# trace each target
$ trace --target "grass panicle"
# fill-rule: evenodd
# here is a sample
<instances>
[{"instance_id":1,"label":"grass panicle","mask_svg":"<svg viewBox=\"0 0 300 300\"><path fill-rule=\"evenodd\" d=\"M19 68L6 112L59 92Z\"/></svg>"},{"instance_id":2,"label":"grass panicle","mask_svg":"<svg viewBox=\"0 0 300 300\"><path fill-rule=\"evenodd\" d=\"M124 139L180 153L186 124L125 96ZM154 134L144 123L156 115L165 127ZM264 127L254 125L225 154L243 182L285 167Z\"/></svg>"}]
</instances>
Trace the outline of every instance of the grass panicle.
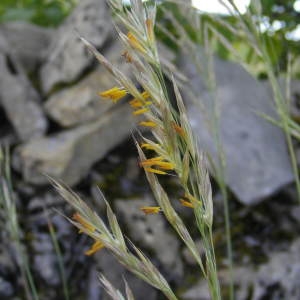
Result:
<instances>
[{"instance_id":1,"label":"grass panicle","mask_svg":"<svg viewBox=\"0 0 300 300\"><path fill-rule=\"evenodd\" d=\"M104 246L100 248L90 248L95 252L104 247L110 251L122 265L138 277L159 290L170 300L175 300L177 299L167 282L158 270L144 254L135 246L131 243L132 253L128 248L126 244L125 239L116 217L107 201L103 198L106 204L107 210L108 227L105 223L79 196L67 187L57 181L52 180L53 185L61 196L73 207L76 212L73 217L69 219L71 223L75 225L80 231L88 235L94 240L94 246L97 242Z\"/></svg>"},{"instance_id":2,"label":"grass panicle","mask_svg":"<svg viewBox=\"0 0 300 300\"><path fill-rule=\"evenodd\" d=\"M142 87L142 91L138 90L133 82L113 65L87 40L80 38L97 59L114 76L117 86L101 93L105 98L109 98L114 102L124 91L133 98L129 103L133 109L133 114L142 118L142 126L148 127L152 134L152 138L145 138L141 132L139 139L136 143L139 155L140 165L144 170L150 186L157 202L158 207L147 207L141 208L147 213L157 213L161 211L196 260L203 274L207 279L212 299L221 299L216 263L212 240L213 208L211 187L204 156L199 150L197 143L190 126L183 101L176 83L173 78L174 92L176 96L177 108L173 106L166 85L161 64L158 53L154 31L156 8L155 4L144 3L140 0L132 0L130 6L122 5L122 1L110 0L111 7L120 27L116 26L124 47L124 63L129 63L136 81ZM55 186L61 194L76 210L76 218L70 221L81 230L113 253L119 261L135 274L153 286L159 289L170 299L177 299L165 280L144 254L132 244L135 256L128 250L116 218L107 202L108 229L104 223L91 209L70 190L55 182ZM202 238L205 253L204 264L193 239L183 221L175 210L168 194L160 184L160 176L175 176L182 188L184 200L188 207L194 211L196 225Z\"/></svg>"}]
</instances>

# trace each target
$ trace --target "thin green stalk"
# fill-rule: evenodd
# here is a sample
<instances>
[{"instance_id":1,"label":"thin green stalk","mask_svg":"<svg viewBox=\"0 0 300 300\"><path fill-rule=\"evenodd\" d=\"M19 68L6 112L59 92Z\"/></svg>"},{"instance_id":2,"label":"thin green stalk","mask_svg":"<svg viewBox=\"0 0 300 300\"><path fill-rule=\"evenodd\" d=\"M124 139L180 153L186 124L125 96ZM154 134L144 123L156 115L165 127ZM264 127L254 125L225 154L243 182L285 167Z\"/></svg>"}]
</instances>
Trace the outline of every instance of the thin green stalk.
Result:
<instances>
[{"instance_id":1,"label":"thin green stalk","mask_svg":"<svg viewBox=\"0 0 300 300\"><path fill-rule=\"evenodd\" d=\"M214 248L212 234L212 228L210 227L205 226L201 220L201 216L199 216L195 211L196 222L197 220L197 226L202 237L203 241L203 246L205 251L206 259L206 267L207 271L206 272L209 286L209 290L211 295L212 300L221 300L220 284L219 283L216 262Z\"/></svg>"},{"instance_id":2,"label":"thin green stalk","mask_svg":"<svg viewBox=\"0 0 300 300\"><path fill-rule=\"evenodd\" d=\"M219 287L218 281L217 270L215 261L214 252L210 243L209 245L206 245L209 247L207 264L208 274L208 282L210 286L210 291L212 291L212 299L215 300L219 300L221 299L220 286ZM212 238L209 238L209 242L211 239Z\"/></svg>"},{"instance_id":3,"label":"thin green stalk","mask_svg":"<svg viewBox=\"0 0 300 300\"><path fill-rule=\"evenodd\" d=\"M217 267L215 258L215 254L213 240L212 228L210 226L209 231L209 238L208 243L210 251L210 257L209 261L210 265L210 270L214 271L213 272L211 277L212 279L212 284L215 289L214 290L215 295L215 299L221 299L221 295L219 282L218 277Z\"/></svg>"},{"instance_id":4,"label":"thin green stalk","mask_svg":"<svg viewBox=\"0 0 300 300\"><path fill-rule=\"evenodd\" d=\"M227 187L224 185L219 183L220 188L223 199L224 209L225 223L226 243L228 261L229 273L229 299L233 300L234 298L234 275L233 254L232 247L231 226L229 209L228 196Z\"/></svg>"},{"instance_id":5,"label":"thin green stalk","mask_svg":"<svg viewBox=\"0 0 300 300\"><path fill-rule=\"evenodd\" d=\"M34 300L39 300L38 292L37 291L34 280L32 275L27 261L27 257L26 256L22 254L22 250L20 250L23 257L23 266L25 270L25 272L29 285L29 286L31 290L32 296Z\"/></svg>"},{"instance_id":6,"label":"thin green stalk","mask_svg":"<svg viewBox=\"0 0 300 300\"><path fill-rule=\"evenodd\" d=\"M65 299L65 300L69 300L70 299L69 292L66 275L65 272L64 264L63 263L61 250L59 246L56 234L52 224L49 218L48 213L47 215L48 225L49 231L56 254L58 261L58 265L61 276L62 283L63 287L63 291Z\"/></svg>"},{"instance_id":7,"label":"thin green stalk","mask_svg":"<svg viewBox=\"0 0 300 300\"><path fill-rule=\"evenodd\" d=\"M219 163L216 167L216 179L220 189L222 197L224 211L225 227L226 245L228 262L229 274L229 299L232 300L234 299L234 276L233 255L232 246L231 227L229 207L228 198L228 192L226 184L226 177L225 173L226 167L226 162L222 145L221 141L220 132L219 119L216 112L213 115L214 123L213 130L214 142L215 142L218 154L218 159Z\"/></svg>"},{"instance_id":8,"label":"thin green stalk","mask_svg":"<svg viewBox=\"0 0 300 300\"><path fill-rule=\"evenodd\" d=\"M228 196L228 192L225 180L226 161L225 160L223 148L221 143L219 125L213 127L214 137L214 141L216 145L218 156L219 164L215 167L216 171L216 179L220 189L222 197L224 211L225 227L226 245L228 262L229 274L229 299L232 300L234 299L234 276L233 255L232 246L231 227ZM215 120L216 124L218 124L220 120ZM214 120L216 116L214 113Z\"/></svg>"},{"instance_id":9,"label":"thin green stalk","mask_svg":"<svg viewBox=\"0 0 300 300\"><path fill-rule=\"evenodd\" d=\"M231 228L229 207L228 198L228 193L226 183L226 159L221 139L220 130L220 120L218 111L217 107L216 82L214 75L213 60L213 56L211 51L207 51L208 61L207 70L209 75L208 77L209 79L206 83L210 94L213 101L211 101L213 106L211 116L212 114L212 132L214 143L216 146L218 159L218 163L215 167L216 171L216 179L220 189L222 195L224 211L225 227L226 245L228 262L229 272L229 299L232 300L234 299L234 275L233 256L232 245ZM210 45L206 43L209 49ZM208 42L208 38L204 40Z\"/></svg>"},{"instance_id":10,"label":"thin green stalk","mask_svg":"<svg viewBox=\"0 0 300 300\"><path fill-rule=\"evenodd\" d=\"M22 244L20 240L20 230L17 216L16 205L13 195L13 190L11 180L10 164L9 153L7 147L4 151L1 147L0 150L0 168L1 184L0 188L1 196L0 198L4 211L6 211L8 217L7 221L6 221L11 240L15 245L17 255L18 263L24 282L24 287L26 296L28 300L39 300L38 292L35 285L34 280L29 267L28 258Z\"/></svg>"}]
</instances>

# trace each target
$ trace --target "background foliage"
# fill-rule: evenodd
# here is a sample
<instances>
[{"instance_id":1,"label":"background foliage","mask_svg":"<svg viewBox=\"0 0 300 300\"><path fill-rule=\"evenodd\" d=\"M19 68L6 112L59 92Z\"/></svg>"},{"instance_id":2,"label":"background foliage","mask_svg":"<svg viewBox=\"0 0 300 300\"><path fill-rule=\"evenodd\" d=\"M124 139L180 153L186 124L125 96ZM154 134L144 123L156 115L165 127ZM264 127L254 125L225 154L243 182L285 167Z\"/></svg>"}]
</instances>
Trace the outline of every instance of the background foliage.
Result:
<instances>
[{"instance_id":1,"label":"background foliage","mask_svg":"<svg viewBox=\"0 0 300 300\"><path fill-rule=\"evenodd\" d=\"M300 78L300 58L299 43L300 37L293 39L291 38L292 34L300 25L300 12L296 11L295 4L298 0L252 0L250 7L251 15L255 15L254 5L259 1L261 8L261 15L259 16L261 24L262 35L265 40L266 45L273 64L279 73L286 72L288 56L292 57L292 76ZM200 14L199 17L202 24L201 28L204 28L205 23L209 23L219 34L226 38L238 53L242 59L250 68L255 75L259 77L264 77L265 73L264 64L249 44L246 38L244 39L235 35L225 27L219 24L208 14ZM173 3L165 2L163 5L166 11L171 11L178 21L184 26L186 31L195 42L202 44L201 35L203 38L203 34L199 34L187 23L186 19ZM234 60L234 56L232 52L227 49L217 38L212 44L216 53L225 60ZM163 11L159 9L158 18L161 23L171 32L176 35L176 29L172 27L172 23L165 19ZM222 15L219 17L236 28L237 18L232 16ZM159 31L160 38L167 42L168 45L176 50L176 45L162 32ZM200 40L196 38L200 36Z\"/></svg>"},{"instance_id":2,"label":"background foliage","mask_svg":"<svg viewBox=\"0 0 300 300\"><path fill-rule=\"evenodd\" d=\"M76 4L76 0L0 0L0 23L11 21L26 21L34 23L38 25L45 26L55 26L59 25L64 18L69 14L71 10Z\"/></svg>"}]
</instances>

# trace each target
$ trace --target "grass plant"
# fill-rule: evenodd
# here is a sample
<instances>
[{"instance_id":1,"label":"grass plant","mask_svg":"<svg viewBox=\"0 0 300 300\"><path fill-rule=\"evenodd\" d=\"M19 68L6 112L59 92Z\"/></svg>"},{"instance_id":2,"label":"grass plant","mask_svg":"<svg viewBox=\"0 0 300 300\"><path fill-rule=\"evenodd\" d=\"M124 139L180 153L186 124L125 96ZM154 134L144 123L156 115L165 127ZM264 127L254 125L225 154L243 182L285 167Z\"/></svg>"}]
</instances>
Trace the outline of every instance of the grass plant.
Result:
<instances>
[{"instance_id":1,"label":"grass plant","mask_svg":"<svg viewBox=\"0 0 300 300\"><path fill-rule=\"evenodd\" d=\"M124 63L129 63L135 78L142 90L137 89L136 85L128 76L123 74L113 65L86 40L81 38L83 42L99 61L114 77L118 85L99 94L105 99L117 102L125 96L130 95L132 99L129 103L133 110L133 115L142 118L138 125L148 128L152 134L152 138L146 138L140 131L136 139L136 144L139 155L140 165L144 170L158 206L150 206L141 208L146 214L157 213L162 213L186 246L198 264L200 269L207 280L212 300L221 299L212 235L213 217L213 207L211 186L204 155L199 151L197 141L191 130L184 104L177 85L173 78L173 84L176 106L172 105L171 99L167 90L158 53L154 31L156 11L156 5L149 3L143 3L139 0L131 0L131 6L125 7L121 0L109 0L110 6L120 25L116 27L124 46ZM177 299L167 282L146 256L136 247L131 243L132 253L128 248L116 218L106 201L109 226L73 192L62 184L54 181L54 185L59 192L74 208L76 212L70 221L82 231L94 239L94 244L85 254L90 255L104 247L110 250L121 263L137 276L163 292L168 299ZM183 221L174 208L174 204L170 200L160 181L161 176L176 176L182 191L182 197L179 199L182 205L194 211L195 221L202 240L204 251L204 260L200 255L196 247L195 243Z\"/></svg>"},{"instance_id":2,"label":"grass plant","mask_svg":"<svg viewBox=\"0 0 300 300\"><path fill-rule=\"evenodd\" d=\"M0 205L1 217L3 232L7 232L9 241L8 250L11 246L12 253L14 253L16 261L21 273L25 294L26 299L31 300L39 300L38 292L31 271L27 252L22 241L20 226L18 218L17 205L11 182L10 163L8 148L0 148Z\"/></svg>"},{"instance_id":3,"label":"grass plant","mask_svg":"<svg viewBox=\"0 0 300 300\"><path fill-rule=\"evenodd\" d=\"M24 291L24 296L29 300L39 300L40 298L36 283L34 279L34 276L30 266L30 258L23 240L21 226L19 222L20 216L17 207L16 195L14 193L12 184L10 164L10 158L8 148L4 148L0 147L0 224L3 230L1 234L6 235L9 244L5 246L13 255L12 259L16 260L17 265L20 270L21 274ZM49 216L45 213L47 218L49 231L55 250L58 262L59 270L61 274L63 287L64 299L69 300L69 290L67 284L64 266L62 259L62 254L60 249L55 231L51 223Z\"/></svg>"},{"instance_id":4,"label":"grass plant","mask_svg":"<svg viewBox=\"0 0 300 300\"><path fill-rule=\"evenodd\" d=\"M54 226L53 225L49 216L49 213L45 207L44 211L48 224L48 228L54 248L55 253L57 258L59 271L60 273L62 283L64 298L65 300L69 300L70 298L69 290L65 268L63 261L63 257L61 249L59 245L59 241L58 241Z\"/></svg>"}]
</instances>

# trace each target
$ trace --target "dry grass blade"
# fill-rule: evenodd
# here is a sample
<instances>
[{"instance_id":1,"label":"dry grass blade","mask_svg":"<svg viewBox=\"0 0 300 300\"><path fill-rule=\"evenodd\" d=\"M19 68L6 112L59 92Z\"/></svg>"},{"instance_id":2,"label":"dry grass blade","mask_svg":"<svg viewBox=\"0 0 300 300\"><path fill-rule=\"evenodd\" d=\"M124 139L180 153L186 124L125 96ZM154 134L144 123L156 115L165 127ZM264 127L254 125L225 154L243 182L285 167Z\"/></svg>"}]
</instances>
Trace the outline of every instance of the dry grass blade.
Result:
<instances>
[{"instance_id":1,"label":"dry grass blade","mask_svg":"<svg viewBox=\"0 0 300 300\"><path fill-rule=\"evenodd\" d=\"M135 300L134 296L131 289L130 288L126 280L125 281L125 288L127 300Z\"/></svg>"},{"instance_id":2,"label":"dry grass blade","mask_svg":"<svg viewBox=\"0 0 300 300\"><path fill-rule=\"evenodd\" d=\"M68 220L77 227L82 232L90 236L95 242L91 249L85 253L93 254L96 251L100 250L102 246L98 249L95 245L101 245L110 250L120 263L137 276L154 287L162 291L169 300L178 300L170 288L167 282L157 269L152 263L137 247L132 244L135 253L130 252L126 245L123 233L117 221L117 219L108 202L104 198L107 208L107 216L109 223L109 228L104 222L79 196L67 187L55 180L51 179L52 183L61 196L74 208L76 212L73 217L74 218Z\"/></svg>"},{"instance_id":3,"label":"dry grass blade","mask_svg":"<svg viewBox=\"0 0 300 300\"><path fill-rule=\"evenodd\" d=\"M37 290L30 268L27 252L25 247L21 240L21 233L20 226L18 218L17 206L15 196L13 190L11 179L10 168L10 158L8 148L4 149L0 148L0 211L3 211L3 227L2 229L7 231L11 245L6 248L8 248L11 246L13 250L12 252L16 253L16 262L21 271L21 274L23 281L26 299L31 300L39 300L39 296Z\"/></svg>"},{"instance_id":4,"label":"dry grass blade","mask_svg":"<svg viewBox=\"0 0 300 300\"><path fill-rule=\"evenodd\" d=\"M99 277L98 277L105 290L110 297L114 300L126 300L125 298L118 289L116 289L106 277L102 274L100 274Z\"/></svg>"}]
</instances>

